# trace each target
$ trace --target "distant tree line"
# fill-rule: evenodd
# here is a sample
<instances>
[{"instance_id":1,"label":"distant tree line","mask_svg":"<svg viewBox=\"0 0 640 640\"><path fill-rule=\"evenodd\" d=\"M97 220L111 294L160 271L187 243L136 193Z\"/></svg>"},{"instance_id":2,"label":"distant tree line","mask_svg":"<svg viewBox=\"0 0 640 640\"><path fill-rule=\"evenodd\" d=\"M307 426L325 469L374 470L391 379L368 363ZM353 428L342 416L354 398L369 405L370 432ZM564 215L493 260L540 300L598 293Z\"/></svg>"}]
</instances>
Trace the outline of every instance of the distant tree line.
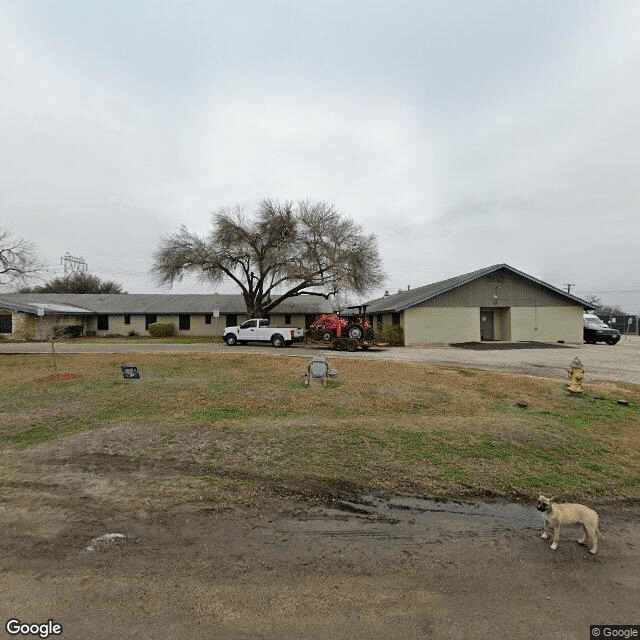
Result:
<instances>
[{"instance_id":1,"label":"distant tree line","mask_svg":"<svg viewBox=\"0 0 640 640\"><path fill-rule=\"evenodd\" d=\"M57 277L38 286L21 288L18 293L49 293L72 294L123 294L127 293L121 284L113 281L103 280L98 276L86 273L75 273L61 277Z\"/></svg>"},{"instance_id":2,"label":"distant tree line","mask_svg":"<svg viewBox=\"0 0 640 640\"><path fill-rule=\"evenodd\" d=\"M583 298L592 305L596 313L596 315L600 314L605 316L628 315L622 309L619 305L612 306L608 305L604 305L600 297L596 295L590 295Z\"/></svg>"}]
</instances>

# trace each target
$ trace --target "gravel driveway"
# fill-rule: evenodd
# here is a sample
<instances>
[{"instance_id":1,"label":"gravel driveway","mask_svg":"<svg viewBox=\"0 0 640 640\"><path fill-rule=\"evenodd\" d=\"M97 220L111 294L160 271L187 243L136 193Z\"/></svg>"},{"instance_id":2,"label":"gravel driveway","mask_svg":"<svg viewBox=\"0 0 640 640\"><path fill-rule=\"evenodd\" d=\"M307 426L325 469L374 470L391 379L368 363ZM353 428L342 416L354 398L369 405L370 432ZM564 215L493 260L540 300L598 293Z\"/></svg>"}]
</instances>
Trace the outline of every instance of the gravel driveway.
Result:
<instances>
[{"instance_id":1,"label":"gravel driveway","mask_svg":"<svg viewBox=\"0 0 640 640\"><path fill-rule=\"evenodd\" d=\"M520 343L483 343L465 347L449 346L417 347L390 347L350 353L323 349L315 346L299 345L278 350L270 345L252 345L229 347L225 344L128 344L107 339L102 343L59 343L55 348L61 353L198 353L227 353L231 351L252 354L309 357L320 354L325 355L330 361L342 358L355 358L367 360L378 359L400 362L451 365L520 373L557 379L567 379L566 369L575 357L579 357L586 371L585 381L612 382L619 381L640 384L640 336L627 336L616 345L579 345ZM50 345L41 343L26 343L22 344L0 344L0 353L50 354Z\"/></svg>"}]
</instances>

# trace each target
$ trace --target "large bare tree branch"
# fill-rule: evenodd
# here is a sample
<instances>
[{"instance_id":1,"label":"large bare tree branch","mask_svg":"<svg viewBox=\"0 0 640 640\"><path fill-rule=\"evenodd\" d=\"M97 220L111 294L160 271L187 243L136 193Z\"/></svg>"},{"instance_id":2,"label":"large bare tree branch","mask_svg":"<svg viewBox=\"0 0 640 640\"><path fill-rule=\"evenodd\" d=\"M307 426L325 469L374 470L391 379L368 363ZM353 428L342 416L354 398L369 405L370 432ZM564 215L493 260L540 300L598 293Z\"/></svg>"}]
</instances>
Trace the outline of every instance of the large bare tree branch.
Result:
<instances>
[{"instance_id":1,"label":"large bare tree branch","mask_svg":"<svg viewBox=\"0 0 640 640\"><path fill-rule=\"evenodd\" d=\"M330 203L308 200L296 203L266 199L258 202L252 216L247 216L241 206L220 209L212 215L212 227L206 238L199 237L182 226L175 232L162 237L154 258L153 274L159 285L172 286L188 274L214 284L229 278L240 287L250 316L255 317L267 313L286 299L301 295L316 295L328 298L342 292L352 292L362 295L382 284L385 279L376 236L365 233L362 227L349 218L340 214Z\"/></svg>"},{"instance_id":2,"label":"large bare tree branch","mask_svg":"<svg viewBox=\"0 0 640 640\"><path fill-rule=\"evenodd\" d=\"M12 232L7 229L0 229L0 287L19 283L24 285L28 280L41 276L44 271L45 266L38 255L36 246L32 241L21 238L15 238Z\"/></svg>"}]
</instances>

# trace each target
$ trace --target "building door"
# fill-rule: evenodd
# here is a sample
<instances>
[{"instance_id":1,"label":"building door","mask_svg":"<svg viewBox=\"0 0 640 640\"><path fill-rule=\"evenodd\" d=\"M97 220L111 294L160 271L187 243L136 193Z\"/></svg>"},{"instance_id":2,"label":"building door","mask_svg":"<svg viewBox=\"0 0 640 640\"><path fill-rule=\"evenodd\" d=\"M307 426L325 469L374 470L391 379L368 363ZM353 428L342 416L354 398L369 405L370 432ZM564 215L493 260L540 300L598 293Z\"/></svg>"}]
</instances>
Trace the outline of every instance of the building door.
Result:
<instances>
[{"instance_id":1,"label":"building door","mask_svg":"<svg viewBox=\"0 0 640 640\"><path fill-rule=\"evenodd\" d=\"M494 327L494 309L480 309L480 330L481 340L495 340Z\"/></svg>"}]
</instances>

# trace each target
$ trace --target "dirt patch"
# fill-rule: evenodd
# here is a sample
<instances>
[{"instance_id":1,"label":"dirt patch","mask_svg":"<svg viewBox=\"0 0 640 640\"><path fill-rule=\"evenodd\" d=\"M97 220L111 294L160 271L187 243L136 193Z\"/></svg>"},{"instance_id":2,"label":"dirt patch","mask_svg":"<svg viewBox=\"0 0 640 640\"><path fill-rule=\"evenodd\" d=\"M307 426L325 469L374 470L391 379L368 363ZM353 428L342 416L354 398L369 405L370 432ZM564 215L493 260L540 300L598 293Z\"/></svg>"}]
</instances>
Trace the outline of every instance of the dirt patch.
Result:
<instances>
[{"instance_id":1,"label":"dirt patch","mask_svg":"<svg viewBox=\"0 0 640 640\"><path fill-rule=\"evenodd\" d=\"M53 374L45 377L43 380L50 380L63 381L76 380L80 378L77 374L69 373L59 373Z\"/></svg>"},{"instance_id":2,"label":"dirt patch","mask_svg":"<svg viewBox=\"0 0 640 640\"><path fill-rule=\"evenodd\" d=\"M590 624L634 621L640 577L638 511L630 507L602 511L601 528L606 535L595 558L573 540L576 532L567 529L555 553L539 535L539 516L530 505L438 500L399 495L348 493L337 488L334 500L300 500L292 496L265 493L262 504L248 509L224 509L213 503L184 503L161 509L117 509L90 498L74 500L69 495L28 510L20 509L18 495L4 495L1 505L3 518L0 545L0 604L7 617L43 622L50 618L63 625L65 638L226 638L230 639L331 638L403 638L542 637L587 638ZM121 533L127 540L85 551L92 540L107 533Z\"/></svg>"}]
</instances>

